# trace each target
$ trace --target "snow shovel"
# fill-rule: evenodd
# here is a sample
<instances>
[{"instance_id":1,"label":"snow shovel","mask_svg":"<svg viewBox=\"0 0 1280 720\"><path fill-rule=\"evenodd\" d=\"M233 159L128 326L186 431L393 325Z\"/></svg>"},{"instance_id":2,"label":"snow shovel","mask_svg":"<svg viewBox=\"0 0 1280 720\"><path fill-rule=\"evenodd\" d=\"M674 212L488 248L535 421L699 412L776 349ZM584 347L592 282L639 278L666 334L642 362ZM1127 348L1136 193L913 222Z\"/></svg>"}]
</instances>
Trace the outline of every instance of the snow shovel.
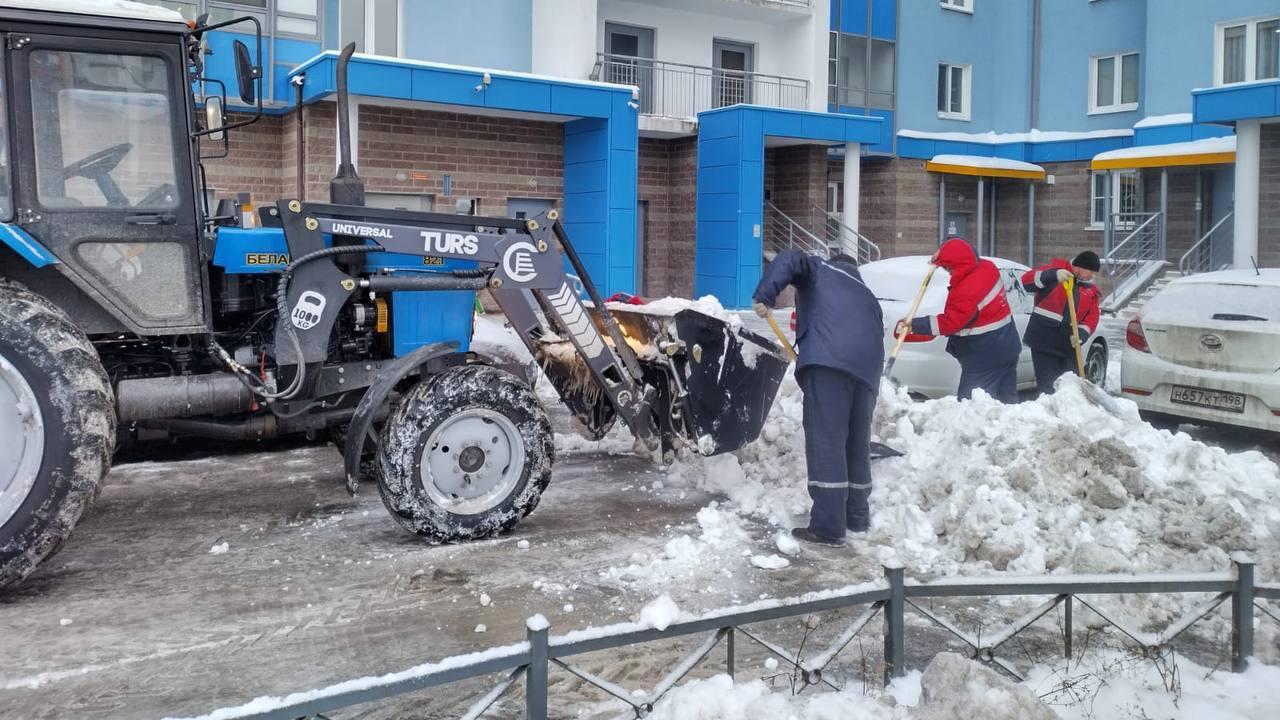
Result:
<instances>
[{"instance_id":1,"label":"snow shovel","mask_svg":"<svg viewBox=\"0 0 1280 720\"><path fill-rule=\"evenodd\" d=\"M1063 284L1067 299L1072 336L1072 344L1077 366L1078 374L1082 379L1086 377L1079 334L1079 327L1074 296L1074 287L1075 281L1073 277Z\"/></svg>"},{"instance_id":2,"label":"snow shovel","mask_svg":"<svg viewBox=\"0 0 1280 720\"><path fill-rule=\"evenodd\" d=\"M1123 418L1124 416L1114 399L1103 389L1089 381L1086 377L1079 334L1079 326L1074 297L1074 289L1075 281L1074 277L1063 283L1067 298L1069 317L1073 335L1072 340L1077 367L1078 375L1083 382L1082 386L1086 397L1114 416Z\"/></svg>"},{"instance_id":3,"label":"snow shovel","mask_svg":"<svg viewBox=\"0 0 1280 720\"><path fill-rule=\"evenodd\" d=\"M925 293L937 268L937 265L930 264L929 269L914 299L907 316L908 321L915 316ZM884 368L883 377L889 378L897 357L909 333L909 329L897 336L897 340Z\"/></svg>"}]
</instances>

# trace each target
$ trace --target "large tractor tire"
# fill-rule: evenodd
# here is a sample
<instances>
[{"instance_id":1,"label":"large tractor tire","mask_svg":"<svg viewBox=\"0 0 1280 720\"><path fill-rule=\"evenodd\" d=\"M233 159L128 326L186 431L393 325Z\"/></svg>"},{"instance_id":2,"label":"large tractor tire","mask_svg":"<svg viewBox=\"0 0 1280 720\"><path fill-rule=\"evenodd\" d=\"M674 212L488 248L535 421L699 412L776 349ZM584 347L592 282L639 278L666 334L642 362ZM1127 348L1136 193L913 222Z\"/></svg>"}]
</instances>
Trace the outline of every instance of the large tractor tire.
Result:
<instances>
[{"instance_id":1,"label":"large tractor tire","mask_svg":"<svg viewBox=\"0 0 1280 720\"><path fill-rule=\"evenodd\" d=\"M111 387L92 344L65 314L46 299L14 283L0 280L0 563L0 589L19 582L59 549L99 492L103 478L109 469L115 441L116 423Z\"/></svg>"},{"instance_id":2,"label":"large tractor tire","mask_svg":"<svg viewBox=\"0 0 1280 720\"><path fill-rule=\"evenodd\" d=\"M408 391L383 426L375 473L384 503L399 525L433 542L456 542L490 537L511 529L535 508L550 479L554 453L554 436L545 411L531 388L509 373L487 365L472 365L453 368L422 380Z\"/></svg>"}]
</instances>

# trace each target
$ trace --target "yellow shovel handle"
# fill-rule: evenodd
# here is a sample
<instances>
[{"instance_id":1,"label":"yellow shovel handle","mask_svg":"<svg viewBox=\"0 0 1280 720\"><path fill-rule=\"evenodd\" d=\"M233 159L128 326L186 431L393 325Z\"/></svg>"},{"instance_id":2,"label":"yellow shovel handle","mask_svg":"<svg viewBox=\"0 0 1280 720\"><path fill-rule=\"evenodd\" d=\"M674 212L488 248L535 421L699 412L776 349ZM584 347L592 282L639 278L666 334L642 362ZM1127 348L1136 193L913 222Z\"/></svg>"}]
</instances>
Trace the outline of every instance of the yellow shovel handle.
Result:
<instances>
[{"instance_id":1,"label":"yellow shovel handle","mask_svg":"<svg viewBox=\"0 0 1280 720\"><path fill-rule=\"evenodd\" d=\"M797 358L797 354L793 346L782 330L771 312L766 317L771 328L793 361Z\"/></svg>"},{"instance_id":2,"label":"yellow shovel handle","mask_svg":"<svg viewBox=\"0 0 1280 720\"><path fill-rule=\"evenodd\" d=\"M1074 297L1074 278L1067 280L1064 284L1064 289L1066 293L1072 334L1071 342L1073 347L1079 376L1085 378L1085 371L1079 337L1079 328Z\"/></svg>"}]
</instances>

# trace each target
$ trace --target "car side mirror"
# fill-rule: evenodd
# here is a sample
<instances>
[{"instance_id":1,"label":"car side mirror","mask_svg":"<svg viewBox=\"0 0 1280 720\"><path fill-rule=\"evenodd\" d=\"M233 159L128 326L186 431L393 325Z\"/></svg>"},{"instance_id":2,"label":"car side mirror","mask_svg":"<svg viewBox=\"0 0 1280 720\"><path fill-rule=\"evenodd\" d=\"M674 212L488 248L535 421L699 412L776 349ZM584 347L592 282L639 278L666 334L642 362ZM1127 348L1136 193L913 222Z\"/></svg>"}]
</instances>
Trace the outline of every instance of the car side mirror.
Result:
<instances>
[{"instance_id":1,"label":"car side mirror","mask_svg":"<svg viewBox=\"0 0 1280 720\"><path fill-rule=\"evenodd\" d=\"M258 68L253 65L247 46L241 40L236 40L233 45L239 96L245 104L252 105L256 103L256 94L255 81L258 76Z\"/></svg>"},{"instance_id":2,"label":"car side mirror","mask_svg":"<svg viewBox=\"0 0 1280 720\"><path fill-rule=\"evenodd\" d=\"M210 95L205 98L205 129L213 131L207 135L211 140L220 141L224 139L225 133L223 129L226 124L226 115L222 97Z\"/></svg>"}]
</instances>

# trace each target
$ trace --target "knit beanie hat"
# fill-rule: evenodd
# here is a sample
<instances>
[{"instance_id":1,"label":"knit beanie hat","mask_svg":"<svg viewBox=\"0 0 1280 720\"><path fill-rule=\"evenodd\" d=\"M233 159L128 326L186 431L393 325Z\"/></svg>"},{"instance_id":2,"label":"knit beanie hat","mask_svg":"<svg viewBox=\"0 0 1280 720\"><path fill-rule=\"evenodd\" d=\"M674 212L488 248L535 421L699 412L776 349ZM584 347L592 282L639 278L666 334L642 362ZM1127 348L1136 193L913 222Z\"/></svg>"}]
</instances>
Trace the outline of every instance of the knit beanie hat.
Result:
<instances>
[{"instance_id":1,"label":"knit beanie hat","mask_svg":"<svg viewBox=\"0 0 1280 720\"><path fill-rule=\"evenodd\" d=\"M1089 270L1095 272L1101 271L1101 262L1098 254L1092 251L1083 251L1074 258L1071 263L1073 266Z\"/></svg>"}]
</instances>

